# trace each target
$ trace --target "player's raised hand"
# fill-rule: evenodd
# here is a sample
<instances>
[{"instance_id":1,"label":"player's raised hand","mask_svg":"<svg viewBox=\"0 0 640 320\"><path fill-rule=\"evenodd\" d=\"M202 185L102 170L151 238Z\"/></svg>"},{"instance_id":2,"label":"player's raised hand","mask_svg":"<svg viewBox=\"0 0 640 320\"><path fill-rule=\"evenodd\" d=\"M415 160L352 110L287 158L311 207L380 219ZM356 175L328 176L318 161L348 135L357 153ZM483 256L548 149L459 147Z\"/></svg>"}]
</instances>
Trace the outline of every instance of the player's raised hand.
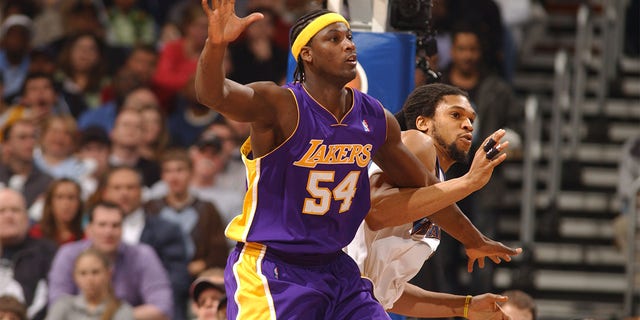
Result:
<instances>
[{"instance_id":1,"label":"player's raised hand","mask_svg":"<svg viewBox=\"0 0 640 320\"><path fill-rule=\"evenodd\" d=\"M208 42L216 44L226 44L235 40L246 28L250 24L263 18L262 13L253 13L246 17L240 19L235 13L235 0L201 0L201 5L207 16L208 20ZM212 7L209 7L208 1L211 1Z\"/></svg>"},{"instance_id":2,"label":"player's raised hand","mask_svg":"<svg viewBox=\"0 0 640 320\"><path fill-rule=\"evenodd\" d=\"M477 150L475 154L469 170L465 177L476 190L484 186L489 180L494 168L506 159L506 154L497 155L508 148L509 142L507 141L501 141L505 134L505 129L499 129L484 140L482 147Z\"/></svg>"},{"instance_id":3,"label":"player's raised hand","mask_svg":"<svg viewBox=\"0 0 640 320\"><path fill-rule=\"evenodd\" d=\"M511 257L519 254L522 252L522 248L516 248L516 249L508 247L499 242L483 237L483 242L474 247L465 247L465 251L468 258L468 272L472 272L476 260L478 261L478 265L480 268L484 268L484 258L487 257L497 264L499 264L502 260L507 261L511 261Z\"/></svg>"},{"instance_id":4,"label":"player's raised hand","mask_svg":"<svg viewBox=\"0 0 640 320\"><path fill-rule=\"evenodd\" d=\"M469 306L468 317L469 320L493 320L512 319L507 315L506 315L498 304L499 303L503 303L507 301L508 297L488 293L475 296L471 299Z\"/></svg>"}]
</instances>

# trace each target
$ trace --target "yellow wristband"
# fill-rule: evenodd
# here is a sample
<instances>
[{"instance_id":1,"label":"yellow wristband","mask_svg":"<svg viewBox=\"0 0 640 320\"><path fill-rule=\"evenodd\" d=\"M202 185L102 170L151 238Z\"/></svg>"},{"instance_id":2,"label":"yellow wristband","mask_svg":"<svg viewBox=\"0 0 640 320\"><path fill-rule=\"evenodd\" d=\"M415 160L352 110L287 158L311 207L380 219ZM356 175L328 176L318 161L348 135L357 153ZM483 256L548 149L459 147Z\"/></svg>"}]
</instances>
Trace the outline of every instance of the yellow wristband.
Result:
<instances>
[{"instance_id":1,"label":"yellow wristband","mask_svg":"<svg viewBox=\"0 0 640 320\"><path fill-rule=\"evenodd\" d=\"M468 318L469 307L472 297L471 295L467 295L465 301L463 312L463 316L464 318Z\"/></svg>"}]
</instances>

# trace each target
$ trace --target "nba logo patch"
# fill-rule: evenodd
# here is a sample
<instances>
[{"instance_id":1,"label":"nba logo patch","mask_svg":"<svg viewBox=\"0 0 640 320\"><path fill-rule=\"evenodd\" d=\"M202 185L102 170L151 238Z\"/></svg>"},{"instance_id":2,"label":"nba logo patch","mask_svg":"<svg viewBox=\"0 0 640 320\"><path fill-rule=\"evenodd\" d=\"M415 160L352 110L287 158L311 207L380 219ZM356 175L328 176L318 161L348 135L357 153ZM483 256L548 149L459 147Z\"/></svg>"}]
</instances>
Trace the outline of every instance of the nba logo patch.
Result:
<instances>
[{"instance_id":1,"label":"nba logo patch","mask_svg":"<svg viewBox=\"0 0 640 320\"><path fill-rule=\"evenodd\" d=\"M366 132L370 132L369 126L367 121L363 119L362 121L362 125L365 131Z\"/></svg>"}]
</instances>

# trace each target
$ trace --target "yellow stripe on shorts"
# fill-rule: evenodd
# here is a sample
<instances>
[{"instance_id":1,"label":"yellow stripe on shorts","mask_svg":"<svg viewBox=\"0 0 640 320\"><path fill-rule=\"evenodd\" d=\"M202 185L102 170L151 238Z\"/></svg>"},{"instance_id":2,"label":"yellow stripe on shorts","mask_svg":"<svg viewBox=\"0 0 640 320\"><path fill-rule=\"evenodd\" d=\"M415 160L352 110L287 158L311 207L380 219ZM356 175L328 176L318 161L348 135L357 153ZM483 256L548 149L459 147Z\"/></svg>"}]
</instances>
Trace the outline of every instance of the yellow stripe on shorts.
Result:
<instances>
[{"instance_id":1,"label":"yellow stripe on shorts","mask_svg":"<svg viewBox=\"0 0 640 320\"><path fill-rule=\"evenodd\" d=\"M238 320L270 319L275 320L276 316L274 304L271 295L266 277L262 273L261 267L264 256L266 252L266 246L256 243L246 243L243 248L237 261L233 267L233 271L237 284L237 288L234 297L234 299L239 308L237 316Z\"/></svg>"}]
</instances>

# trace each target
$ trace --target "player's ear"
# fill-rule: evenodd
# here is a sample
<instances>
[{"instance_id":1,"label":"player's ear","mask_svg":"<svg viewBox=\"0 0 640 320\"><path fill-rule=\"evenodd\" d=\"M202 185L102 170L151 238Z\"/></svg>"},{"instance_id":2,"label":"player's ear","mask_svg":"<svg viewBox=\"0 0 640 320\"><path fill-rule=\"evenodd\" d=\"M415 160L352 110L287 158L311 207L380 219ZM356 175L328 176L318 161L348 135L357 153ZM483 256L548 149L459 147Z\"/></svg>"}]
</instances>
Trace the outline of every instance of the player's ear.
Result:
<instances>
[{"instance_id":1,"label":"player's ear","mask_svg":"<svg viewBox=\"0 0 640 320\"><path fill-rule=\"evenodd\" d=\"M419 131L427 133L430 129L431 125L431 119L423 116L418 116L416 119L416 124L415 122L416 127Z\"/></svg>"},{"instance_id":2,"label":"player's ear","mask_svg":"<svg viewBox=\"0 0 640 320\"><path fill-rule=\"evenodd\" d=\"M309 46L305 46L301 49L299 59L301 59L307 62L308 63L310 63L312 60L311 48Z\"/></svg>"}]
</instances>

